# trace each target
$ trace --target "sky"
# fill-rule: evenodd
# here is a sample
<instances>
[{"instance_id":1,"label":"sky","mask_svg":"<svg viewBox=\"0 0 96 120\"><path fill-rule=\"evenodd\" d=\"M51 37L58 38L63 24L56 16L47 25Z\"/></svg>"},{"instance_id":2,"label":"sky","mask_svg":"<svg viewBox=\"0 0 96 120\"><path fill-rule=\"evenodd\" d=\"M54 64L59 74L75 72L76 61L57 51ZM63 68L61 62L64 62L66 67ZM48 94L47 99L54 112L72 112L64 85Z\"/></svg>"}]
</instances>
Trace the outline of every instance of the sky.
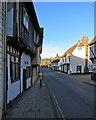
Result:
<instances>
[{"instance_id":1,"label":"sky","mask_svg":"<svg viewBox=\"0 0 96 120\"><path fill-rule=\"evenodd\" d=\"M94 3L92 2L34 2L34 6L38 20L40 27L44 27L44 34L43 45L43 49L41 57L44 58L48 58L52 57L54 58L58 52L59 56L60 56L64 54L64 52L79 41L77 40L82 40L83 35L84 36L87 36L89 39L89 43L94 37Z\"/></svg>"}]
</instances>

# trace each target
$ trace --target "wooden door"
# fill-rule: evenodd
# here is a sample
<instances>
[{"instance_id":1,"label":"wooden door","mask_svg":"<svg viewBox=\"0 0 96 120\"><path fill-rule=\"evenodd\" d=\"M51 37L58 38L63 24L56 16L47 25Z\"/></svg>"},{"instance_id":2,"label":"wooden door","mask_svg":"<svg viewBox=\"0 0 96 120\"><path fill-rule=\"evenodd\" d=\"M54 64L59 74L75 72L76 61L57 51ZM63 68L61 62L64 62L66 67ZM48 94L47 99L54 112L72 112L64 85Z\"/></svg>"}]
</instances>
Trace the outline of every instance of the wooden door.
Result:
<instances>
[{"instance_id":1,"label":"wooden door","mask_svg":"<svg viewBox=\"0 0 96 120\"><path fill-rule=\"evenodd\" d=\"M23 69L23 91L27 90L26 89L26 69Z\"/></svg>"},{"instance_id":2,"label":"wooden door","mask_svg":"<svg viewBox=\"0 0 96 120\"><path fill-rule=\"evenodd\" d=\"M77 66L77 73L81 73L81 66Z\"/></svg>"}]
</instances>

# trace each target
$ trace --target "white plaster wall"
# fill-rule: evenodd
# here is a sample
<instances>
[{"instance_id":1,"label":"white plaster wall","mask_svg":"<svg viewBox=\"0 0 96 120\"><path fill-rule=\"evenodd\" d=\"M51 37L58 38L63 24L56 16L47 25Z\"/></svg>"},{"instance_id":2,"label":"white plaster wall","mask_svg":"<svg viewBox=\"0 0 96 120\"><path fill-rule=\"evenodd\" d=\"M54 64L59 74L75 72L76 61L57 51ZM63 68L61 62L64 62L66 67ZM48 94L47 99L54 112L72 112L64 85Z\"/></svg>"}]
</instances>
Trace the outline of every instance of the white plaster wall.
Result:
<instances>
[{"instance_id":1,"label":"white plaster wall","mask_svg":"<svg viewBox=\"0 0 96 120\"><path fill-rule=\"evenodd\" d=\"M21 56L21 92L23 92L23 69L26 69L27 66L31 66L31 59L30 55L27 55L23 52ZM28 78L26 83L27 83L26 89L27 88L31 86L31 78L32 77ZM28 61L28 65L25 64L26 61Z\"/></svg>"},{"instance_id":2,"label":"white plaster wall","mask_svg":"<svg viewBox=\"0 0 96 120\"><path fill-rule=\"evenodd\" d=\"M76 48L72 53L70 61L70 67L71 73L77 73L77 66L81 66L81 73L84 73L85 59L85 47L82 47L81 51L80 49L79 51L77 46Z\"/></svg>"},{"instance_id":3,"label":"white plaster wall","mask_svg":"<svg viewBox=\"0 0 96 120\"><path fill-rule=\"evenodd\" d=\"M28 78L26 81L26 88L28 89L31 85L31 78Z\"/></svg>"},{"instance_id":4,"label":"white plaster wall","mask_svg":"<svg viewBox=\"0 0 96 120\"><path fill-rule=\"evenodd\" d=\"M7 58L8 70L8 84L7 97L7 105L11 99L12 101L19 93L20 95L20 80L16 82L12 83L11 82L10 69L10 56L11 55L7 54ZM13 62L13 57L12 60ZM17 61L18 63L18 58Z\"/></svg>"},{"instance_id":5,"label":"white plaster wall","mask_svg":"<svg viewBox=\"0 0 96 120\"><path fill-rule=\"evenodd\" d=\"M72 55L76 56L80 58L85 59L85 47L83 45L82 50L78 50L78 47L76 47L76 48L72 53Z\"/></svg>"},{"instance_id":6,"label":"white plaster wall","mask_svg":"<svg viewBox=\"0 0 96 120\"><path fill-rule=\"evenodd\" d=\"M67 72L67 65L64 65L64 72Z\"/></svg>"}]
</instances>

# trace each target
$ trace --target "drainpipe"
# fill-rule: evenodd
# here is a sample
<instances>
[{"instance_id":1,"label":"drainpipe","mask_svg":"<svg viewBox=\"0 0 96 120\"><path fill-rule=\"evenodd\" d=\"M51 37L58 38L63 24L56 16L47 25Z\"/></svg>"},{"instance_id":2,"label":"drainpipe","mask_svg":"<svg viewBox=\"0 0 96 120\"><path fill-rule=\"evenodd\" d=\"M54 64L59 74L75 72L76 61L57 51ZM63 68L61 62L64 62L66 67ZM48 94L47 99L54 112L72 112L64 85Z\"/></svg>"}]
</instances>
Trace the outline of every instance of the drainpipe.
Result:
<instances>
[{"instance_id":1,"label":"drainpipe","mask_svg":"<svg viewBox=\"0 0 96 120\"><path fill-rule=\"evenodd\" d=\"M3 2L2 5L3 3L3 65L2 69L3 67L2 72L2 103L3 113L7 112L6 111L6 25L7 11L7 2Z\"/></svg>"}]
</instances>

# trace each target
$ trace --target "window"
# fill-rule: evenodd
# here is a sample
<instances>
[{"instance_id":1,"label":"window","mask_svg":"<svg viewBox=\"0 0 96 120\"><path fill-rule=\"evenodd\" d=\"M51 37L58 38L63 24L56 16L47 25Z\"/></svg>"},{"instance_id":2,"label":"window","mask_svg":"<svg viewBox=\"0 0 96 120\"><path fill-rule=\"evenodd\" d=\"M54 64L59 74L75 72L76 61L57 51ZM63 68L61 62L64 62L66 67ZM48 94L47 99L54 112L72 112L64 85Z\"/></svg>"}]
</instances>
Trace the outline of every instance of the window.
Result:
<instances>
[{"instance_id":1,"label":"window","mask_svg":"<svg viewBox=\"0 0 96 120\"><path fill-rule=\"evenodd\" d=\"M28 31L29 23L29 18L27 13L25 9L23 9L23 23L24 25L27 29Z\"/></svg>"},{"instance_id":2,"label":"window","mask_svg":"<svg viewBox=\"0 0 96 120\"><path fill-rule=\"evenodd\" d=\"M82 47L80 46L79 45L78 50L82 50Z\"/></svg>"},{"instance_id":3,"label":"window","mask_svg":"<svg viewBox=\"0 0 96 120\"><path fill-rule=\"evenodd\" d=\"M18 81L20 78L20 66L19 62L12 62L11 60L10 65L10 69L11 79L12 83Z\"/></svg>"}]
</instances>

